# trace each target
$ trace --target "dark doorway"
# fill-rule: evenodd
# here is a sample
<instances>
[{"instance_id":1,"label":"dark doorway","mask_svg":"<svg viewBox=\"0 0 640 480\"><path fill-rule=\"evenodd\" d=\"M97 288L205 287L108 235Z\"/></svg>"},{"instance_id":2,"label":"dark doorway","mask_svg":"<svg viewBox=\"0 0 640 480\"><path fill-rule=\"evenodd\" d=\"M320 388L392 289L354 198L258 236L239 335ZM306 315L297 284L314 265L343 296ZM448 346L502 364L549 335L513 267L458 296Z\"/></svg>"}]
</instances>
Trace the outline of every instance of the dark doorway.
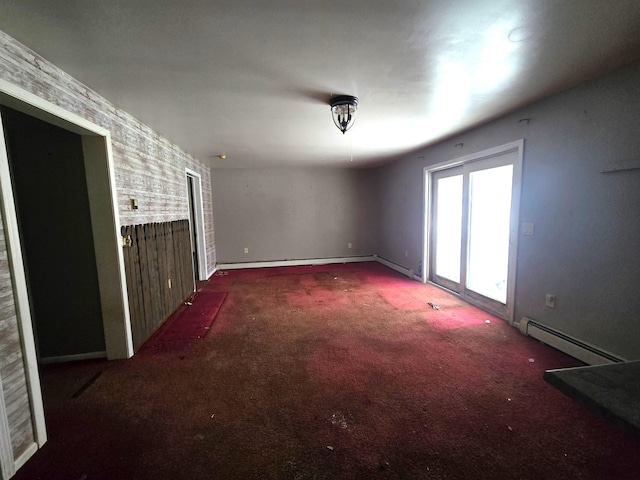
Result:
<instances>
[{"instance_id":1,"label":"dark doorway","mask_svg":"<svg viewBox=\"0 0 640 480\"><path fill-rule=\"evenodd\" d=\"M194 285L200 279L198 249L198 243L196 223L196 212L195 207L196 203L195 188L195 183L196 179L191 175L187 175L188 200L189 202L189 216L191 240L192 258L194 277Z\"/></svg>"},{"instance_id":2,"label":"dark doorway","mask_svg":"<svg viewBox=\"0 0 640 480\"><path fill-rule=\"evenodd\" d=\"M15 200L32 317L39 360L50 361L95 355L105 351L105 345L102 315L82 142L81 136L3 106L1 110Z\"/></svg>"}]
</instances>

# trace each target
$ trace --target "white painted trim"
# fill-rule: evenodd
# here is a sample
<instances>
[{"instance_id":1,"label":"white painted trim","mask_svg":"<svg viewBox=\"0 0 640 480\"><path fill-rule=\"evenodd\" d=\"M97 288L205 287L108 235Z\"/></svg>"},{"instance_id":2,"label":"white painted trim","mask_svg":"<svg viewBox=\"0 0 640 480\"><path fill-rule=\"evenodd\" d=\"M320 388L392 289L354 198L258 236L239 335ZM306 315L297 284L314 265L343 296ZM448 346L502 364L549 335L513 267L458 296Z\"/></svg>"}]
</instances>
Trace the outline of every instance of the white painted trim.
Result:
<instances>
[{"instance_id":1,"label":"white painted trim","mask_svg":"<svg viewBox=\"0 0 640 480\"><path fill-rule=\"evenodd\" d=\"M117 196L110 133L103 136L82 135L82 143L90 210L102 313L104 335L108 359L120 359L129 358L134 354L124 262L124 256L121 245L119 213L116 200Z\"/></svg>"},{"instance_id":2,"label":"white painted trim","mask_svg":"<svg viewBox=\"0 0 640 480\"><path fill-rule=\"evenodd\" d=\"M34 442L25 450L22 455L15 460L14 465L15 471L17 471L37 452L38 448L38 444Z\"/></svg>"},{"instance_id":3,"label":"white painted trim","mask_svg":"<svg viewBox=\"0 0 640 480\"><path fill-rule=\"evenodd\" d=\"M39 118L53 124L80 134L92 133L101 136L106 136L110 134L108 130L89 121L82 117L70 112L19 87L4 80L0 79L0 97L1 103L10 107ZM43 117L42 112L48 115Z\"/></svg>"},{"instance_id":4,"label":"white painted trim","mask_svg":"<svg viewBox=\"0 0 640 480\"><path fill-rule=\"evenodd\" d=\"M5 399L1 378L0 379L0 473L2 480L6 480L13 476L15 472L14 459L12 447L10 427L8 421Z\"/></svg>"},{"instance_id":5,"label":"white painted trim","mask_svg":"<svg viewBox=\"0 0 640 480\"><path fill-rule=\"evenodd\" d=\"M407 268L374 254L370 256L346 257L340 257L296 260L255 262L237 263L227 263L217 264L217 268L213 271L223 270L262 268L289 266L299 266L320 265L344 263L377 262L390 268L410 278L418 281L422 281L421 277L414 274L413 270Z\"/></svg>"},{"instance_id":6,"label":"white painted trim","mask_svg":"<svg viewBox=\"0 0 640 480\"><path fill-rule=\"evenodd\" d=\"M510 234L511 245L508 272L507 293L507 299L511 299L511 303L508 306L508 316L507 320L512 326L515 321L515 305L516 299L515 294L516 286L517 264L518 255L517 255L520 233L520 229L519 225L520 219L520 204L522 188L522 175L524 156L524 138L514 143L517 147L518 162L513 164L512 202L511 209L511 220L512 230Z\"/></svg>"},{"instance_id":7,"label":"white painted trim","mask_svg":"<svg viewBox=\"0 0 640 480\"><path fill-rule=\"evenodd\" d=\"M119 279L114 279L118 284L119 294L117 300L119 304L121 318L121 322L120 326L123 331L124 337L124 345L119 345L119 348L107 344L107 355L108 359L123 359L132 357L134 353L130 315L123 248L121 248L121 241L119 211L117 203L118 194L116 184L115 168L113 158L111 136L108 131L104 138L106 149L109 185L111 192L111 204L113 219L113 224L115 228L115 249L118 258L117 267L119 274ZM120 355L113 350L121 350Z\"/></svg>"},{"instance_id":8,"label":"white painted trim","mask_svg":"<svg viewBox=\"0 0 640 480\"><path fill-rule=\"evenodd\" d=\"M217 270L226 270L252 268L265 268L270 267L293 266L321 265L328 264L347 263L368 262L377 260L377 256L363 256L361 257L338 257L330 258L308 259L277 261L252 262L240 263L227 263L217 264Z\"/></svg>"},{"instance_id":9,"label":"white painted trim","mask_svg":"<svg viewBox=\"0 0 640 480\"><path fill-rule=\"evenodd\" d=\"M207 279L208 279L217 272L218 268L216 267L214 267L212 271L208 272L207 273Z\"/></svg>"},{"instance_id":10,"label":"white painted trim","mask_svg":"<svg viewBox=\"0 0 640 480\"><path fill-rule=\"evenodd\" d=\"M44 357L40 358L40 364L46 364L61 363L66 362L87 360L98 359L103 359L107 358L107 351L99 351L97 352L91 352L80 354L67 355L51 357Z\"/></svg>"},{"instance_id":11,"label":"white painted trim","mask_svg":"<svg viewBox=\"0 0 640 480\"><path fill-rule=\"evenodd\" d=\"M186 167L186 176L192 176L195 180L194 198L195 204L195 216L196 240L196 244L198 260L199 280L207 280L209 277L207 270L206 245L206 240L204 226L204 213L202 193L202 179L201 174Z\"/></svg>"},{"instance_id":12,"label":"white painted trim","mask_svg":"<svg viewBox=\"0 0 640 480\"><path fill-rule=\"evenodd\" d=\"M524 155L524 138L512 142L425 167L423 171L425 184L423 204L427 206L425 209L425 221L423 231L423 282L427 282L430 269L429 260L431 224L431 174L438 171L463 165L515 151L517 155L517 160L513 162L513 173L511 219L512 229L510 233L510 241L512 246L509 253L509 265L507 287L507 307L506 320L513 325L515 313L515 288L518 240L519 236L519 217L522 177L522 167ZM465 295L461 295L464 300L474 304L479 304ZM482 308L487 308L485 305L478 305ZM502 317L497 312L491 312ZM430 219L426 218L428 214Z\"/></svg>"},{"instance_id":13,"label":"white painted trim","mask_svg":"<svg viewBox=\"0 0 640 480\"><path fill-rule=\"evenodd\" d=\"M126 358L132 356L133 352L124 267L124 260L122 250L119 246L119 217L116 200L117 196L110 135L108 130L64 109L0 78L0 103L81 135L98 135L104 139L108 176L106 180L110 191L110 205L113 222L113 233L118 259L115 268L119 271L110 279L119 284L110 290L112 299L116 299L118 308L114 309L110 305L102 307L112 312L110 329L105 322L105 339L108 351L115 351L111 358ZM22 345L26 382L29 393L32 421L35 439L38 447L42 447L47 440L46 428L33 330L18 228L17 219L5 142L4 135L0 134L0 198L4 218L9 260L12 273L16 310ZM33 452L29 449L19 460L23 463ZM3 131L0 118L0 133ZM110 337L111 333L115 333L114 338ZM109 282L100 281L104 285ZM101 287L101 297L104 291Z\"/></svg>"},{"instance_id":14,"label":"white painted trim","mask_svg":"<svg viewBox=\"0 0 640 480\"><path fill-rule=\"evenodd\" d=\"M561 351L590 365L596 365L617 363L630 361L600 348L579 340L556 329L547 326L527 317L523 317L518 323L518 327L521 333L536 339L549 346Z\"/></svg>"},{"instance_id":15,"label":"white painted trim","mask_svg":"<svg viewBox=\"0 0 640 480\"><path fill-rule=\"evenodd\" d=\"M522 151L524 143L524 139L520 139L512 142L473 153L446 161L424 167L425 170L431 172L450 168L454 166L462 165L471 161L477 160L505 153L509 151L518 149Z\"/></svg>"},{"instance_id":16,"label":"white painted trim","mask_svg":"<svg viewBox=\"0 0 640 480\"><path fill-rule=\"evenodd\" d=\"M7 248L10 268L12 273L15 307L22 346L26 380L29 393L31 410L35 439L40 447L45 443L47 439L43 405L39 377L36 350L24 267L15 205L9 166L1 116L0 117L0 199L4 223Z\"/></svg>"},{"instance_id":17,"label":"white painted trim","mask_svg":"<svg viewBox=\"0 0 640 480\"><path fill-rule=\"evenodd\" d=\"M423 199L423 218L423 250L422 254L423 260L421 283L425 284L429 281L430 261L430 242L432 226L432 203L431 199L432 193L432 178L431 171L424 167L423 176L423 190L424 194Z\"/></svg>"},{"instance_id":18,"label":"white painted trim","mask_svg":"<svg viewBox=\"0 0 640 480\"><path fill-rule=\"evenodd\" d=\"M95 243L101 299L103 303L103 320L108 357L112 359L121 358L130 358L133 354L133 342L131 338L131 322L129 316L129 300L124 269L124 260L120 240L120 226L111 141L111 136L108 130L8 82L0 79L0 103L47 122L83 136L83 148L86 152L88 144L101 165L93 165L85 160L85 167L88 171L93 167L99 174L93 176L93 187L103 192L108 191L110 196L109 205L101 205L100 217L104 222L107 215L112 219L113 229L105 230L96 235L94 230L94 240L101 239ZM91 191L90 176L87 176L87 186L90 190L90 204L92 212L92 224L95 223L94 213L96 204L105 199L96 200ZM102 143L103 150L98 150L97 141ZM102 139L93 139L96 135ZM104 213L109 209L109 214Z\"/></svg>"}]
</instances>

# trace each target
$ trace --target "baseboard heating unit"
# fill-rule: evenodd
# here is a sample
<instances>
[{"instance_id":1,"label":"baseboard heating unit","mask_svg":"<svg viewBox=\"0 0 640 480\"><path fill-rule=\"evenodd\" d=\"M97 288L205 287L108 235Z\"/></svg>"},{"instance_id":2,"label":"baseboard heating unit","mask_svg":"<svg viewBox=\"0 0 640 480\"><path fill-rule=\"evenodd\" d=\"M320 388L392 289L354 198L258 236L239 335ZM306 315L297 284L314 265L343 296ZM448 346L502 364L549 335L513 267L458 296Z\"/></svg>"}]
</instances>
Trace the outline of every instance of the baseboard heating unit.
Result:
<instances>
[{"instance_id":1,"label":"baseboard heating unit","mask_svg":"<svg viewBox=\"0 0 640 480\"><path fill-rule=\"evenodd\" d=\"M627 361L609 353L542 324L528 317L523 317L519 323L519 328L521 332L565 353L584 362L589 365L596 365L617 363Z\"/></svg>"}]
</instances>

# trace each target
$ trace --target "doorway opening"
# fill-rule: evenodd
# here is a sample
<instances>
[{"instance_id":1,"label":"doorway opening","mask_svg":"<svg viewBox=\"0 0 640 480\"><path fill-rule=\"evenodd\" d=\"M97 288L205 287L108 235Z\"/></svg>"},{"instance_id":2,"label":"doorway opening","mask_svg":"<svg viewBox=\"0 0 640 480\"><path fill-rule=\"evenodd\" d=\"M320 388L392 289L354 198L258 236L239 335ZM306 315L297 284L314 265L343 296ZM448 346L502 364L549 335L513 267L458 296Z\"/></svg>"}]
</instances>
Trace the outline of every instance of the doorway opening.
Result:
<instances>
[{"instance_id":1,"label":"doorway opening","mask_svg":"<svg viewBox=\"0 0 640 480\"><path fill-rule=\"evenodd\" d=\"M512 323L514 311L517 233L522 162L523 140L446 162L425 170L425 262L427 266L424 279L454 292L470 303L474 304Z\"/></svg>"},{"instance_id":2,"label":"doorway opening","mask_svg":"<svg viewBox=\"0 0 640 480\"><path fill-rule=\"evenodd\" d=\"M76 135L73 139L76 161L82 160L84 171L81 176L75 169L76 181L70 183L64 177L58 180L64 188L74 189L82 182L87 197L95 267L92 308L99 307L102 353L110 359L130 357L133 353L121 241L118 230L119 222L116 198L115 177L111 153L111 143L109 131L5 81L0 80L0 105L9 108L45 123L45 129L53 125ZM11 429L0 429L3 445L12 445L12 435L16 434L27 443L11 450L5 448L0 460L2 471L10 476L47 441L47 436L34 333L31 279L27 280L23 258L23 244L20 226L31 219L19 218L20 201L14 194L14 182L7 144L2 121L3 112L0 112L0 199L7 259L6 277L11 282L1 306L10 315L16 315L19 340L11 344L21 369L9 383L2 382L5 398L11 398L11 405L0 402L0 421ZM52 268L50 282L65 283L65 272ZM37 205L39 192L23 191L21 195ZM44 239L38 245L54 256L58 253ZM73 222L61 230L70 237L75 234L76 226ZM22 430L23 425L11 425L17 419L26 419L25 428L33 430L33 436ZM27 386L18 396L12 389L14 385ZM82 240L89 242L86 229ZM11 418L7 416L8 409L15 412ZM99 300L95 298L95 281ZM30 141L39 142L35 135ZM66 205L70 211L76 206ZM37 231L38 225L29 225ZM76 155L79 147L82 155ZM65 215L68 220L74 215Z\"/></svg>"},{"instance_id":3,"label":"doorway opening","mask_svg":"<svg viewBox=\"0 0 640 480\"><path fill-rule=\"evenodd\" d=\"M7 107L0 107L15 203L38 361L44 363L106 357L103 322L93 235L81 136Z\"/></svg>"},{"instance_id":4,"label":"doorway opening","mask_svg":"<svg viewBox=\"0 0 640 480\"><path fill-rule=\"evenodd\" d=\"M189 213L189 218L194 277L194 286L199 281L207 280L207 270L205 240L201 178L200 174L190 169L186 169L186 178Z\"/></svg>"}]
</instances>

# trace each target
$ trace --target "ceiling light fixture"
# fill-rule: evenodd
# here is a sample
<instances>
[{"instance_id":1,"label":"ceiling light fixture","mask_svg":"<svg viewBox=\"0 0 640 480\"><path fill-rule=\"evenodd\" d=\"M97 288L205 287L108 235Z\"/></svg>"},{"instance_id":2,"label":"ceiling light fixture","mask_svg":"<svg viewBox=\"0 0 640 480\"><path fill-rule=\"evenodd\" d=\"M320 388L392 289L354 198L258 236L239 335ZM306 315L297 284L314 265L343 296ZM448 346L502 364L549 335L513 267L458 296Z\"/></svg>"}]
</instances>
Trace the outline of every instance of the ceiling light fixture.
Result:
<instances>
[{"instance_id":1,"label":"ceiling light fixture","mask_svg":"<svg viewBox=\"0 0 640 480\"><path fill-rule=\"evenodd\" d=\"M355 120L355 113L360 100L357 97L348 95L342 95L331 98L330 103L334 123L343 134L352 126Z\"/></svg>"}]
</instances>

